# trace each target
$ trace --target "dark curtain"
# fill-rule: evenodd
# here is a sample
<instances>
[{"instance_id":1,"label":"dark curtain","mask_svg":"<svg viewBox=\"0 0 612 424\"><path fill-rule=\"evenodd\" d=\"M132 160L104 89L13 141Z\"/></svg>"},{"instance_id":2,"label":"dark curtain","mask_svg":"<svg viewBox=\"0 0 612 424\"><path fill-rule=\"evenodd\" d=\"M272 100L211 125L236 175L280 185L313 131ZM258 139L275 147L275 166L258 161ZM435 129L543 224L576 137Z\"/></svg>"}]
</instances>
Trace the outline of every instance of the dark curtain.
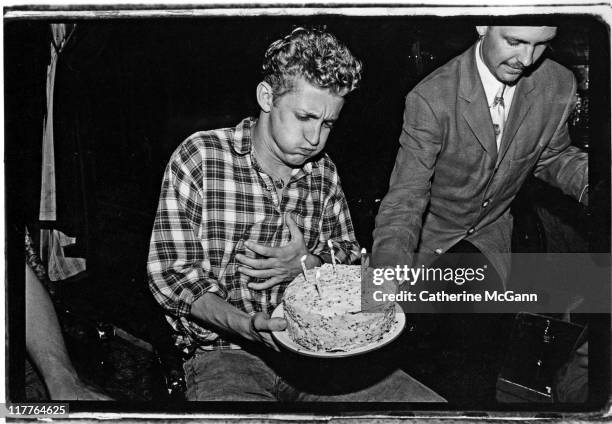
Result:
<instances>
[{"instance_id":1,"label":"dark curtain","mask_svg":"<svg viewBox=\"0 0 612 424\"><path fill-rule=\"evenodd\" d=\"M96 83L86 77L90 72L90 67L97 66L96 58L106 47L108 28L100 25L85 25L77 24L68 43L59 56L55 83L54 106L54 142L57 198L57 221L49 224L53 227L76 239L76 245L66 249L66 256L90 258L92 239L91 222L95 220L96 207L95 196L96 185L95 162L92 152L92 122L95 118L92 114L92 103L97 100L91 95L92 89L91 85Z\"/></svg>"}]
</instances>

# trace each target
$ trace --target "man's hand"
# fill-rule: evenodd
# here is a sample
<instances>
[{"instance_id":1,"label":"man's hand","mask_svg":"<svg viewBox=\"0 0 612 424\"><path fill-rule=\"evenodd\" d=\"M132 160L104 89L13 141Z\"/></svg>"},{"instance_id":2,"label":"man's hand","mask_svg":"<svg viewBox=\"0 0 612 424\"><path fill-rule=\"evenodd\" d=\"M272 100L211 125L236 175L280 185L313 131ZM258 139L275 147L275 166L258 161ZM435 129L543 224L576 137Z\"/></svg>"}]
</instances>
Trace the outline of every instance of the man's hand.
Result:
<instances>
[{"instance_id":1,"label":"man's hand","mask_svg":"<svg viewBox=\"0 0 612 424\"><path fill-rule=\"evenodd\" d=\"M282 331L287 327L287 322L282 318L270 318L267 314L260 312L252 316L230 304L215 293L207 292L194 301L191 308L191 317L195 318L205 329L220 329L251 341L262 343L275 350L279 350L271 336L271 331Z\"/></svg>"},{"instance_id":2,"label":"man's hand","mask_svg":"<svg viewBox=\"0 0 612 424\"><path fill-rule=\"evenodd\" d=\"M249 340L263 343L268 347L276 351L280 351L280 350L274 341L271 334L272 331L282 331L286 328L287 324L286 320L282 318L271 318L265 313L259 312L252 316L251 316L245 328L244 337Z\"/></svg>"},{"instance_id":3,"label":"man's hand","mask_svg":"<svg viewBox=\"0 0 612 424\"><path fill-rule=\"evenodd\" d=\"M252 259L240 254L236 255L236 260L245 266L239 266L238 271L248 276L262 278L268 278L268 280L262 283L251 283L248 285L250 289L261 290L266 289L287 280L292 279L302 272L301 264L300 260L302 256L307 255L306 264L306 268L311 268L320 264L320 260L315 256L309 253L306 247L303 236L298 226L288 214L285 214L285 221L291 233L291 240L287 245L280 247L269 247L261 245L248 241L245 242L245 247L258 254L265 257L264 259Z\"/></svg>"}]
</instances>

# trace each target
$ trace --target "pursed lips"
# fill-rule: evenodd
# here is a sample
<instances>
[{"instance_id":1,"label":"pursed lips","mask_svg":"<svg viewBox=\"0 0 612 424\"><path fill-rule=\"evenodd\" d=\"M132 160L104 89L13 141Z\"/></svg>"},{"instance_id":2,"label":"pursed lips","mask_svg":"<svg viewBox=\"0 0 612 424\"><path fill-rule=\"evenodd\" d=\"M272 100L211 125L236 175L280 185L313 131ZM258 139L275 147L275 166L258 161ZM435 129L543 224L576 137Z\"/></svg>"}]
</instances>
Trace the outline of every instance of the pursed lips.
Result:
<instances>
[{"instance_id":1,"label":"pursed lips","mask_svg":"<svg viewBox=\"0 0 612 424\"><path fill-rule=\"evenodd\" d=\"M506 66L511 69L511 73L521 73L523 72L525 68L521 66L519 67L514 66L507 63L505 63Z\"/></svg>"},{"instance_id":2,"label":"pursed lips","mask_svg":"<svg viewBox=\"0 0 612 424\"><path fill-rule=\"evenodd\" d=\"M315 152L316 152L316 149L310 149L300 148L298 153L306 156L310 156L311 155Z\"/></svg>"}]
</instances>

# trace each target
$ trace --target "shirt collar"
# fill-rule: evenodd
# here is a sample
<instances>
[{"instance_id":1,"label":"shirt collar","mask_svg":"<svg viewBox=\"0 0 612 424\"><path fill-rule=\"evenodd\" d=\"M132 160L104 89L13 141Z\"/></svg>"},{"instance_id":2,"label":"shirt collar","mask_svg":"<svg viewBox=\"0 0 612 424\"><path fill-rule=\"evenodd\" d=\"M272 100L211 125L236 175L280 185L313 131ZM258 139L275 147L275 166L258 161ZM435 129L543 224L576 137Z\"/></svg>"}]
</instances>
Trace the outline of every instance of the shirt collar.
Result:
<instances>
[{"instance_id":1,"label":"shirt collar","mask_svg":"<svg viewBox=\"0 0 612 424\"><path fill-rule=\"evenodd\" d=\"M255 123L255 119L249 117L242 120L235 128L234 132L233 137L230 141L232 147L237 154L242 155L246 155L251 151L252 145L251 129Z\"/></svg>"},{"instance_id":2,"label":"shirt collar","mask_svg":"<svg viewBox=\"0 0 612 424\"><path fill-rule=\"evenodd\" d=\"M235 128L233 139L231 139L231 143L232 147L236 153L242 156L249 154L252 150L252 139L251 130L256 122L256 118L249 117L242 120ZM305 173L310 174L313 168L313 165L317 165L317 162L309 160L300 168L293 171L291 176L298 174L299 170L303 170Z\"/></svg>"},{"instance_id":3,"label":"shirt collar","mask_svg":"<svg viewBox=\"0 0 612 424\"><path fill-rule=\"evenodd\" d=\"M481 58L480 51L482 40L479 40L476 46L475 52L477 69L484 89L487 100L487 103L490 108L493 105L495 97L500 87L501 82L494 76ZM503 95L506 108L508 108L514 92L515 86L509 86L507 85L504 91L504 95Z\"/></svg>"}]
</instances>

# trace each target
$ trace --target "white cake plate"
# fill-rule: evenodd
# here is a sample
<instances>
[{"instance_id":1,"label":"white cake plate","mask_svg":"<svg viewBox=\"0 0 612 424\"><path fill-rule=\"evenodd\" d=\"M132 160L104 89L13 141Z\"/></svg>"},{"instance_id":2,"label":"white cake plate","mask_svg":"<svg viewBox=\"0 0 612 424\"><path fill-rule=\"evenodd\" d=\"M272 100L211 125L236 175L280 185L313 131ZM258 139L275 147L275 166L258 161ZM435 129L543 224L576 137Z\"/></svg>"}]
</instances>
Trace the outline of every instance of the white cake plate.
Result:
<instances>
[{"instance_id":1,"label":"white cake plate","mask_svg":"<svg viewBox=\"0 0 612 424\"><path fill-rule=\"evenodd\" d=\"M395 303L395 321L388 332L384 334L380 340L358 348L348 351L313 351L298 344L292 340L286 330L280 331L272 332L273 337L278 344L293 352L306 356L322 358L340 358L364 354L380 348L388 344L397 338L403 330L406 322L405 314L400 305ZM272 317L284 318L284 311L282 303L275 308L272 314Z\"/></svg>"}]
</instances>

